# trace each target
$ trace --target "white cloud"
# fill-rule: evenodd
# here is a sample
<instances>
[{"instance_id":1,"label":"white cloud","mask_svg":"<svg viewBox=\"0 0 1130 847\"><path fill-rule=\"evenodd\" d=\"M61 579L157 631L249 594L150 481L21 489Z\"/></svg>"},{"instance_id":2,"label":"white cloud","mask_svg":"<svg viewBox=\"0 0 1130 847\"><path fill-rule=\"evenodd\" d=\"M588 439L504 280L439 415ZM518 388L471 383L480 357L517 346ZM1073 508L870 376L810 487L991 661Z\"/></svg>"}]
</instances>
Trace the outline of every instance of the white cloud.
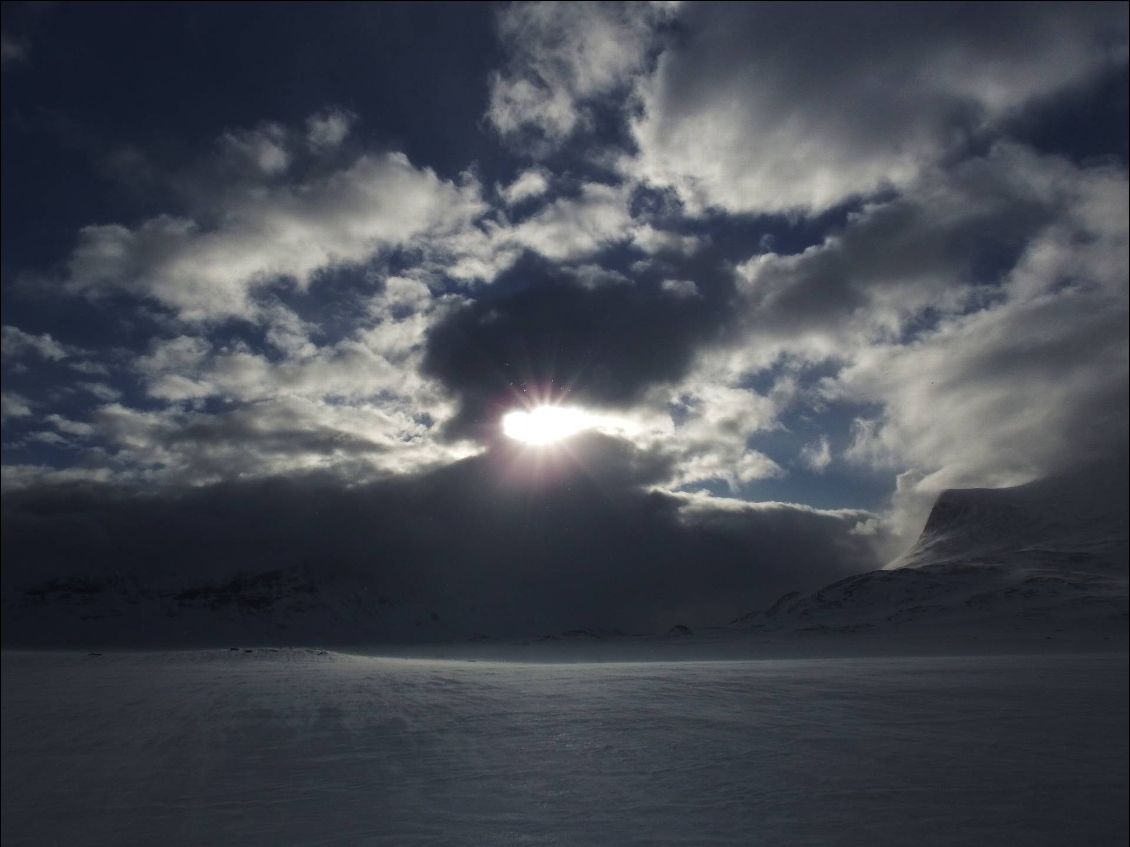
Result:
<instances>
[{"instance_id":1,"label":"white cloud","mask_svg":"<svg viewBox=\"0 0 1130 847\"><path fill-rule=\"evenodd\" d=\"M120 400L122 392L111 386L105 383L97 382L80 382L78 386L103 403L114 402Z\"/></svg>"},{"instance_id":2,"label":"white cloud","mask_svg":"<svg viewBox=\"0 0 1130 847\"><path fill-rule=\"evenodd\" d=\"M108 467L70 467L58 468L45 465L25 464L4 464L0 470L0 491L8 492L45 484L67 485L77 483L100 483L109 482L114 479L114 472Z\"/></svg>"},{"instance_id":3,"label":"white cloud","mask_svg":"<svg viewBox=\"0 0 1130 847\"><path fill-rule=\"evenodd\" d=\"M43 419L61 433L72 436L85 437L92 435L95 431L94 427L87 423L75 420L56 414L49 414Z\"/></svg>"},{"instance_id":4,"label":"white cloud","mask_svg":"<svg viewBox=\"0 0 1130 847\"><path fill-rule=\"evenodd\" d=\"M630 173L656 185L674 187L692 212L712 207L735 213L816 213L856 196L908 185L927 167L1012 116L1027 103L1085 80L1126 57L1126 16L1117 6L983 4L978 6L885 7L836 4L813 9L790 4L690 4L681 8L679 41L662 54L655 74L640 86L642 113L632 124L641 153L626 166Z\"/></svg>"},{"instance_id":5,"label":"white cloud","mask_svg":"<svg viewBox=\"0 0 1130 847\"><path fill-rule=\"evenodd\" d=\"M623 239L631 222L625 192L619 187L594 183L584 184L578 197L556 199L530 218L516 225L508 234L508 240L552 260L571 260L588 255L616 241Z\"/></svg>"},{"instance_id":6,"label":"white cloud","mask_svg":"<svg viewBox=\"0 0 1130 847\"><path fill-rule=\"evenodd\" d=\"M831 464L832 458L830 444L827 436L821 436L817 439L805 445L799 453L799 458L802 464L810 470L820 474Z\"/></svg>"},{"instance_id":7,"label":"white cloud","mask_svg":"<svg viewBox=\"0 0 1130 847\"><path fill-rule=\"evenodd\" d=\"M773 475L773 467L743 457L752 435L777 428L788 409L822 420L830 405L873 409L856 421L847 451L834 458L827 435L803 447L798 462L817 473L836 461L902 475L883 533L871 533L885 544L906 544L919 530L935 495L945 487L1014 484L1125 449L1127 394L1127 175L1120 167L1083 167L1004 144L985 156L923 174L898 197L867 205L823 241L798 255L761 254L738 268L739 314L726 341L700 351L691 370L677 386L648 397L652 420L636 441L662 451L674 461L671 486L721 480L736 489L748 478ZM834 374L814 383L799 378L809 366L834 367ZM773 368L773 389L761 394L744 387Z\"/></svg>"},{"instance_id":8,"label":"white cloud","mask_svg":"<svg viewBox=\"0 0 1130 847\"><path fill-rule=\"evenodd\" d=\"M588 121L587 103L627 85L634 75L642 71L655 38L655 25L668 15L667 5L642 3L516 3L505 8L498 16L498 34L511 59L506 70L492 75L487 118L503 136L532 131L551 145L563 140Z\"/></svg>"},{"instance_id":9,"label":"white cloud","mask_svg":"<svg viewBox=\"0 0 1130 847\"><path fill-rule=\"evenodd\" d=\"M549 189L549 179L545 170L537 168L531 168L520 173L511 184L499 190L499 194L508 206L513 206L526 200L542 196Z\"/></svg>"},{"instance_id":10,"label":"white cloud","mask_svg":"<svg viewBox=\"0 0 1130 847\"><path fill-rule=\"evenodd\" d=\"M676 297L688 298L701 296L696 283L692 280L680 279L667 279L662 281L660 289Z\"/></svg>"},{"instance_id":11,"label":"white cloud","mask_svg":"<svg viewBox=\"0 0 1130 847\"><path fill-rule=\"evenodd\" d=\"M671 462L671 474L659 484L662 488L677 489L710 482L722 482L735 492L755 480L786 476L784 469L770 457L748 446L749 438L757 433L774 429L778 426L778 413L783 404L780 396L766 395L728 384L725 375L712 369L713 361L708 357L678 385L653 391L642 408L636 410L630 439L642 449L656 452Z\"/></svg>"},{"instance_id":12,"label":"white cloud","mask_svg":"<svg viewBox=\"0 0 1130 847\"><path fill-rule=\"evenodd\" d=\"M618 271L611 271L595 264L585 264L568 269L579 285L586 290L595 290L610 286L631 285L633 280Z\"/></svg>"},{"instance_id":13,"label":"white cloud","mask_svg":"<svg viewBox=\"0 0 1130 847\"><path fill-rule=\"evenodd\" d=\"M7 391L0 393L0 422L6 422L10 419L14 418L27 417L32 414L29 402L21 396L15 393Z\"/></svg>"},{"instance_id":14,"label":"white cloud","mask_svg":"<svg viewBox=\"0 0 1130 847\"><path fill-rule=\"evenodd\" d=\"M489 281L513 265L524 251L531 251L553 261L572 262L582 260L605 248L629 238L633 224L628 205L628 192L625 187L596 183L584 183L576 195L560 197L544 205L529 217L514 224L504 218L487 220L431 242L435 269L455 279Z\"/></svg>"},{"instance_id":15,"label":"white cloud","mask_svg":"<svg viewBox=\"0 0 1130 847\"><path fill-rule=\"evenodd\" d=\"M736 498L720 497L704 491L670 493L682 502L679 510L688 515L719 513L766 513L783 512L802 513L858 522L854 534L869 534L868 530L859 531L858 526L874 520L876 516L866 510L854 509L819 509L805 504L775 501L752 501Z\"/></svg>"},{"instance_id":16,"label":"white cloud","mask_svg":"<svg viewBox=\"0 0 1130 847\"><path fill-rule=\"evenodd\" d=\"M483 210L476 185L457 185L439 178L431 170L415 168L402 154L362 155L350 167L294 184L244 187L214 197L210 216L218 222L209 226L190 219L161 215L132 228L119 225L95 225L82 228L78 245L70 258L68 287L73 291L95 295L117 289L152 298L171 308L185 321L254 315L252 297L257 290L283 277L304 288L324 269L365 262L381 250L427 235L458 229Z\"/></svg>"},{"instance_id":17,"label":"white cloud","mask_svg":"<svg viewBox=\"0 0 1130 847\"><path fill-rule=\"evenodd\" d=\"M116 404L104 405L93 414L91 424L101 439L113 446L112 452L86 451L88 459L109 468L114 478L185 484L202 484L227 479L259 477L310 471L333 473L352 483L393 474L415 472L473 454L476 448L467 444L446 444L433 437L429 427L415 417L409 409L393 404L340 405L298 396L279 395L217 413L172 407L155 411L143 411Z\"/></svg>"},{"instance_id":18,"label":"white cloud","mask_svg":"<svg viewBox=\"0 0 1130 847\"><path fill-rule=\"evenodd\" d=\"M432 302L432 295L427 285L418 279L400 276L392 276L385 279L383 295L373 300L373 305L379 307L382 313L389 314L395 311L408 311L414 313L427 310Z\"/></svg>"},{"instance_id":19,"label":"white cloud","mask_svg":"<svg viewBox=\"0 0 1130 847\"><path fill-rule=\"evenodd\" d=\"M222 136L220 142L224 155L232 158L238 163L245 163L264 175L270 176L280 174L286 171L290 165L291 157L287 149L286 129L277 123L265 123L251 130L229 131Z\"/></svg>"},{"instance_id":20,"label":"white cloud","mask_svg":"<svg viewBox=\"0 0 1130 847\"><path fill-rule=\"evenodd\" d=\"M900 339L924 313L931 312L935 320L982 308L1002 292L997 284L1026 245L1059 221L1087 240L1101 232L1109 233L1090 248L1092 270L1115 261L1101 272L1111 285L1118 275L1117 254L1109 252L1109 238L1115 238L1123 215L1114 204L1126 175L1108 168L1080 169L1056 157L1042 157L1013 145L998 145L985 156L971 159L947 170L931 169L896 199L869 204L849 218L846 226L798 255L759 254L737 268L748 335L758 338L758 345L745 351L753 366L763 366L786 350L814 361L831 358L850 359L859 348Z\"/></svg>"},{"instance_id":21,"label":"white cloud","mask_svg":"<svg viewBox=\"0 0 1130 847\"><path fill-rule=\"evenodd\" d=\"M632 241L633 245L649 255L668 252L689 256L696 252L703 244L703 239L697 236L681 234L667 230L658 229L650 224L643 224L635 227L632 233Z\"/></svg>"},{"instance_id":22,"label":"white cloud","mask_svg":"<svg viewBox=\"0 0 1130 847\"><path fill-rule=\"evenodd\" d=\"M116 478L193 482L314 470L330 472L352 481L415 471L469 455L477 448L465 443L446 444L439 436L439 426L454 414L453 403L439 385L420 374L426 330L446 309L451 298L434 298L424 281L392 275L366 301L358 302L353 328L337 342L319 345L310 338L316 327L305 324L278 302L261 313L274 355L240 341L223 343L192 333L154 341L147 355L134 359L133 368L151 398L164 406L145 411L109 401L89 419L105 445L84 448L87 462L112 464ZM204 400L220 401L209 408Z\"/></svg>"},{"instance_id":23,"label":"white cloud","mask_svg":"<svg viewBox=\"0 0 1130 847\"><path fill-rule=\"evenodd\" d=\"M240 344L216 349L202 339L183 337L157 343L150 354L137 360L136 370L146 380L149 396L172 403L216 396L232 402L258 402L281 396L303 397L319 401L329 399L354 405L379 395L395 397L397 402L437 415L445 407L438 390L417 374L418 358L428 322L414 314L400 320L389 318L368 329L360 329L333 345L305 348L278 360Z\"/></svg>"},{"instance_id":24,"label":"white cloud","mask_svg":"<svg viewBox=\"0 0 1130 847\"><path fill-rule=\"evenodd\" d=\"M334 108L310 116L306 123L306 140L309 147L318 154L338 148L348 135L356 119L355 115L347 111Z\"/></svg>"},{"instance_id":25,"label":"white cloud","mask_svg":"<svg viewBox=\"0 0 1130 847\"><path fill-rule=\"evenodd\" d=\"M1127 314L1127 244L1126 174L1102 168L1083 171L1064 170L1061 213L1034 236L991 300L976 309L944 315L937 325L904 344L893 341L861 346L838 377L825 383L827 396L880 405L880 415L857 421L845 459L867 466L914 472L901 475L893 518L905 541L918 530L935 495L944 488L1013 485L1125 450L1128 369Z\"/></svg>"},{"instance_id":26,"label":"white cloud","mask_svg":"<svg viewBox=\"0 0 1130 847\"><path fill-rule=\"evenodd\" d=\"M50 334L33 334L25 332L14 326L4 325L0 331L0 355L10 363L28 354L51 361L59 361L71 354L67 347L54 339Z\"/></svg>"},{"instance_id":27,"label":"white cloud","mask_svg":"<svg viewBox=\"0 0 1130 847\"><path fill-rule=\"evenodd\" d=\"M499 25L513 62L492 79L489 119L505 137L534 132L553 145L585 127L596 102L636 86L638 157L625 159L624 184L577 183L539 168L524 170L488 204L474 180L448 181L398 155L361 154L345 142L355 116L329 109L292 132L272 123L224 134L203 173L232 172L232 181L203 180L179 212L132 224L87 226L70 258L68 287L93 297L121 290L165 306L182 322L130 364L153 405L134 410L105 382L85 385L102 406L85 420L53 415L42 438L72 436L86 464L126 477L199 481L317 469L356 479L432 467L475 449L445 443L435 434L455 413L452 395L420 372L428 331L467 293L440 295L450 280L491 282L528 250L558 264L583 289L633 284L627 275L596 263L601 252L620 244L644 252L669 310L712 306L715 289L685 269L708 237L683 234L678 221L631 210L635 179L674 189L693 215L709 207L735 212L818 212L848 197L898 189L866 200L819 243L794 256L763 251L735 268L736 296L682 379L656 387L625 414L639 425L623 436L671 464L659 486L677 490L718 482L733 490L786 473L775 459L750 446L756 434L779 429L786 409L823 413L825 404L865 405L840 462L899 474L892 523L916 531L924 504L941 486L1015 483L1126 442L1126 174L1114 167L1082 168L1005 143L955 163L947 157L974 134L988 135L1030 101L1085 79L1112 57L1090 48L1105 11L1034 8L1030 20L978 7L966 13L1018 26L984 42L937 10L894 13L890 27L906 37L878 50L867 34L879 11L821 8L822 20L794 8L691 6L652 78L642 81L663 12L643 5L508 6ZM364 287L337 303L327 330L283 304L280 281L304 291L327 269L364 265ZM4 357L74 358L74 348L5 326ZM822 473L834 459L827 435L782 460ZM233 341L208 330L231 315L255 319L262 342ZM42 400L4 393L4 418L30 416ZM814 388L797 375L814 363L832 364L836 372ZM870 516L859 518L856 534L881 535ZM747 387L772 366L772 389Z\"/></svg>"},{"instance_id":28,"label":"white cloud","mask_svg":"<svg viewBox=\"0 0 1130 847\"><path fill-rule=\"evenodd\" d=\"M744 449L739 451L730 451L723 445L712 445L708 451L696 454L689 452L680 457L675 475L669 482L674 489L711 481L722 481L734 492L738 492L743 485L757 480L785 476L783 469L769 457L755 450Z\"/></svg>"}]
</instances>

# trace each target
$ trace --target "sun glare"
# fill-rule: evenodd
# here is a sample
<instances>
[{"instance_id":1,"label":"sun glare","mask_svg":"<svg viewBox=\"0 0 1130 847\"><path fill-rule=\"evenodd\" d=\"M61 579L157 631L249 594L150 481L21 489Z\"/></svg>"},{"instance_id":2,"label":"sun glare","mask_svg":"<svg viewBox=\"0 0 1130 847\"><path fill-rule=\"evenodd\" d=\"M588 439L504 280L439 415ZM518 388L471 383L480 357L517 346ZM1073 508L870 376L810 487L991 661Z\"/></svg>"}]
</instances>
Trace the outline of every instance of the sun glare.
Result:
<instances>
[{"instance_id":1,"label":"sun glare","mask_svg":"<svg viewBox=\"0 0 1130 847\"><path fill-rule=\"evenodd\" d=\"M506 414L502 419L503 432L509 437L533 445L547 445L567 438L593 426L591 416L579 409L575 408L545 405L536 407L530 410L517 410Z\"/></svg>"}]
</instances>

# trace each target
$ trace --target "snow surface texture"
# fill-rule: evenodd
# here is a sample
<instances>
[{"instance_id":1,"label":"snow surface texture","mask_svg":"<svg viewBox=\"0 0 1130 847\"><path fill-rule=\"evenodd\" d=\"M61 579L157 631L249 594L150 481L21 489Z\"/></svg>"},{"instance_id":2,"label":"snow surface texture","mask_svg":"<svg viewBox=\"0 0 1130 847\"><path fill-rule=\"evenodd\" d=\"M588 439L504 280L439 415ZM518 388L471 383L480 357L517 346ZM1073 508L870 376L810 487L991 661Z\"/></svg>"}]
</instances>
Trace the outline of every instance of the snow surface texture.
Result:
<instances>
[{"instance_id":1,"label":"snow surface texture","mask_svg":"<svg viewBox=\"0 0 1130 847\"><path fill-rule=\"evenodd\" d=\"M518 844L1025 845L1120 845L1127 840L1127 658L1125 654L826 659L723 662L571 664L381 659L315 651L261 649L162 653L5 653L3 660L3 845L193 845Z\"/></svg>"}]
</instances>

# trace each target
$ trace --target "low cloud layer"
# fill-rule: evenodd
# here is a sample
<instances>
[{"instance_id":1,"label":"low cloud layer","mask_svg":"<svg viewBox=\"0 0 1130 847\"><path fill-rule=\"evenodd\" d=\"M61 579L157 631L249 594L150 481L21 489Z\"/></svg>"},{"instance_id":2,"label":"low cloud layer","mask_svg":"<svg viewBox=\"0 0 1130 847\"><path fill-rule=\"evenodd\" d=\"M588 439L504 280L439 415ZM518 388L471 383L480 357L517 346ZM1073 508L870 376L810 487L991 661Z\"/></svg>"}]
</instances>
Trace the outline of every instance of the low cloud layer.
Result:
<instances>
[{"instance_id":1,"label":"low cloud layer","mask_svg":"<svg viewBox=\"0 0 1130 847\"><path fill-rule=\"evenodd\" d=\"M730 503L724 511L691 498L643 491L641 484L657 478L658 465L611 439L594 435L575 443L568 452L535 462L520 448L504 447L427 474L346 489L330 479L304 477L222 485L153 497L107 487L58 487L4 498L5 589L72 573L132 575L145 585L185 587L276 568L305 567L324 577L348 575L397 604L414 604L435 612L447 627L464 634L535 635L579 627L662 633L674 623L703 624L728 620L750 607L763 607L785 590L817 585L874 564L871 548L854 529L870 516L859 511L825 512L787 505Z\"/></svg>"}]
</instances>

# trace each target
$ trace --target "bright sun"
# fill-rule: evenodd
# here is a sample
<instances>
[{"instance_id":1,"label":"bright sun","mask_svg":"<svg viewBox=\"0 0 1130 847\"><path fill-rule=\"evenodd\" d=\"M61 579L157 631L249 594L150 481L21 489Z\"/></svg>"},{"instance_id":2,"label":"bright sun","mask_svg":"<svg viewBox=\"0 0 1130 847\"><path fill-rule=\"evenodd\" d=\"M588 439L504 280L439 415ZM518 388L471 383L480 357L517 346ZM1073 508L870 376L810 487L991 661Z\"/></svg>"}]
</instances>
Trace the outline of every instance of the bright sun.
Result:
<instances>
[{"instance_id":1,"label":"bright sun","mask_svg":"<svg viewBox=\"0 0 1130 847\"><path fill-rule=\"evenodd\" d=\"M542 405L528 411L518 410L507 413L502 419L503 432L509 437L533 445L547 445L569 437L593 426L592 416L576 408Z\"/></svg>"}]
</instances>

